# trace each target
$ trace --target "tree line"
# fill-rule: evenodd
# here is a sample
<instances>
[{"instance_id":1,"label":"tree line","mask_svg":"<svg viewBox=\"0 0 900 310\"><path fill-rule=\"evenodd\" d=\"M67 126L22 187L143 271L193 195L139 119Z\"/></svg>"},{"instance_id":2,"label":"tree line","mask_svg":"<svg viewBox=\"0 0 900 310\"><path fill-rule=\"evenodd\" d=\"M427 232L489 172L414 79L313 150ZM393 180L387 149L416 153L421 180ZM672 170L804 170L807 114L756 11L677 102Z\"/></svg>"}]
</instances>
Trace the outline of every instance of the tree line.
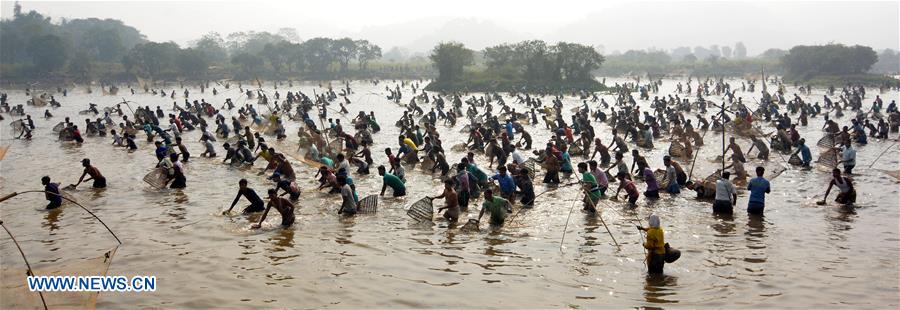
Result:
<instances>
[{"instance_id":1,"label":"tree line","mask_svg":"<svg viewBox=\"0 0 900 310\"><path fill-rule=\"evenodd\" d=\"M432 51L430 57L438 73L437 81L430 89L441 90L520 90L525 88L554 90L567 89L595 89L600 86L594 79L593 71L599 68L605 59L593 47L575 43L562 42L552 45L540 40L529 40L511 44L502 44L486 48L482 51L476 52L457 42L447 42L438 44ZM482 60L476 64L476 58Z\"/></svg>"},{"instance_id":2,"label":"tree line","mask_svg":"<svg viewBox=\"0 0 900 310\"><path fill-rule=\"evenodd\" d=\"M222 78L248 79L257 78L286 78L329 79L334 78L402 75L425 76L432 70L427 63L379 63L376 69L371 65L382 57L382 48L366 40L316 37L302 42L294 29L283 28L274 33L266 32L236 32L223 36L213 31L183 47L173 42L150 42L140 31L117 20L92 18L55 21L35 11L23 12L20 5L16 2L13 17L0 22L0 64L5 78L19 78L34 79L64 77L86 81L97 79L129 79L135 76L158 79L189 78L193 79Z\"/></svg>"}]
</instances>

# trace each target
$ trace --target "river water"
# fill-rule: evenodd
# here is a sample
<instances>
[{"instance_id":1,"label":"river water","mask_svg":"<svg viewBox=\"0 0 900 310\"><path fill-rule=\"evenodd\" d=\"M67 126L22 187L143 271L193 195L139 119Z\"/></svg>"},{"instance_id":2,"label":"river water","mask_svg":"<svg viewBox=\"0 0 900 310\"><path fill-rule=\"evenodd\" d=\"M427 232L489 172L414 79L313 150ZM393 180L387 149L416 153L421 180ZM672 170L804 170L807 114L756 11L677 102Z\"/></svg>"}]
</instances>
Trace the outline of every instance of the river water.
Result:
<instances>
[{"instance_id":1,"label":"river water","mask_svg":"<svg viewBox=\"0 0 900 310\"><path fill-rule=\"evenodd\" d=\"M336 215L340 197L314 192L313 168L296 161L294 165L303 194L297 206L297 222L288 229L278 228L279 217L274 210L261 231L248 229L259 215L220 215L235 196L238 180L245 177L261 195L267 186L259 162L254 170L239 170L199 156L198 131L185 134L188 147L194 155L188 165L186 190L154 190L140 179L156 163L152 147L138 134L139 151L132 153L111 146L109 138L87 138L82 146L58 142L49 128L69 115L80 126L84 118L76 114L92 102L104 108L124 98L145 106L171 108L172 99L145 94L129 95L125 86L118 97L86 93L83 88L72 90L48 122L41 117L43 108L26 107L38 126L33 141L11 140L7 118L0 127L3 145L12 145L0 165L1 193L41 188L40 177L48 174L63 185L76 182L81 171L80 160L89 157L108 179L109 188L98 192L81 187L73 194L102 218L123 241L109 270L110 275L157 275L156 293L101 293L97 305L104 308L242 308L253 307L276 308L620 308L624 307L727 308L900 308L900 205L897 180L879 170L900 170L900 149L892 148L870 169L866 168L892 141L873 141L858 149L856 176L858 195L856 209L815 205L830 177L824 169L789 169L773 180L764 218L746 216L747 193L741 193L734 217L713 216L710 203L696 200L690 190L674 197L665 194L655 203L641 198L636 209L627 208L622 202L602 201L602 221L575 210L566 223L576 190L573 186L540 196L533 210L523 212L515 222L498 231L461 232L441 219L426 224L414 223L405 214L405 208L420 197L440 194L440 178L407 168L408 197L382 199L377 214L344 218ZM21 244L36 269L95 257L116 244L104 228L81 210L69 206L54 212L43 211L43 197L32 193L2 203L2 219ZM399 129L392 125L403 114L397 105L385 99L384 83L354 82L350 118L358 111L375 111L383 130L375 136L375 164L386 163L382 148L395 146ZM683 252L680 261L666 265L665 277L647 277L641 236L633 226L653 212L661 217L666 241ZM698 160L694 178L711 174L719 164L710 161L721 151L721 134L709 133ZM219 105L229 96L239 105L244 101L234 88L214 96L194 88L190 97ZM4 269L24 265L8 236L0 239ZM375 176L354 176L361 197L378 192L382 182ZM454 129L438 125L446 148L464 140L461 120ZM822 116L800 130L804 138L813 142L822 136ZM668 142L659 141L647 157L652 168L660 168ZM539 148L550 135L543 127L526 125ZM296 123L288 124L289 141L271 144L276 148L296 148ZM27 98L21 89L6 89L12 104L24 103ZM569 96L564 100L566 118L581 101ZM676 80L664 80L659 95L673 94ZM606 144L611 130L606 124L593 124ZM316 84L296 84L290 89L312 94ZM807 100L819 101L825 90L817 88ZM879 95L888 102L899 97L895 90ZM878 91L871 89L864 105L868 108ZM758 94L738 93L748 103ZM616 246L603 225L605 221L620 247ZM457 161L462 154L450 152L448 161ZM537 179L536 193L547 189ZM477 217L477 208L471 208L467 217ZM750 140L738 139L745 151ZM849 113L838 124L849 123Z\"/></svg>"}]
</instances>

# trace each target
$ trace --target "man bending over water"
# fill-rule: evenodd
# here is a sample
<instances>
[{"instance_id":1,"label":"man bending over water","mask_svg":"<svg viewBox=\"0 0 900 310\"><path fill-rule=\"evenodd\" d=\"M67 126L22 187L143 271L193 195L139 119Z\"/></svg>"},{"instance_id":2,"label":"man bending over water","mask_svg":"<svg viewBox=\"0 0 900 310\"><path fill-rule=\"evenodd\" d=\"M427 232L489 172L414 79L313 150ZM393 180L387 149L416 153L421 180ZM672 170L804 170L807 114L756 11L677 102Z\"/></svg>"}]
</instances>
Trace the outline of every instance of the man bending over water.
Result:
<instances>
[{"instance_id":1,"label":"man bending over water","mask_svg":"<svg viewBox=\"0 0 900 310\"><path fill-rule=\"evenodd\" d=\"M287 199L278 197L275 189L269 189L268 192L269 203L265 209L259 223L255 224L250 227L253 229L257 229L261 228L264 221L271 208L275 207L282 217L282 221L281 225L284 227L288 227L292 225L295 220L293 204Z\"/></svg>"},{"instance_id":2,"label":"man bending over water","mask_svg":"<svg viewBox=\"0 0 900 310\"><path fill-rule=\"evenodd\" d=\"M83 174L81 176L78 182L71 187L76 187L84 181L94 180L92 186L94 188L104 188L107 186L105 177L103 177L99 170L95 167L91 165L89 159L86 158L82 160L82 165L84 168ZM90 177L85 180L85 176L89 175Z\"/></svg>"},{"instance_id":3,"label":"man bending over water","mask_svg":"<svg viewBox=\"0 0 900 310\"><path fill-rule=\"evenodd\" d=\"M245 179L241 179L239 182L239 189L237 195L233 201L229 209L223 212L223 214L227 214L231 212L231 211L242 196L246 198L250 203L250 204L243 209L242 213L246 213L259 212L264 210L265 208L263 201L257 194L254 189L248 187L248 181Z\"/></svg>"}]
</instances>

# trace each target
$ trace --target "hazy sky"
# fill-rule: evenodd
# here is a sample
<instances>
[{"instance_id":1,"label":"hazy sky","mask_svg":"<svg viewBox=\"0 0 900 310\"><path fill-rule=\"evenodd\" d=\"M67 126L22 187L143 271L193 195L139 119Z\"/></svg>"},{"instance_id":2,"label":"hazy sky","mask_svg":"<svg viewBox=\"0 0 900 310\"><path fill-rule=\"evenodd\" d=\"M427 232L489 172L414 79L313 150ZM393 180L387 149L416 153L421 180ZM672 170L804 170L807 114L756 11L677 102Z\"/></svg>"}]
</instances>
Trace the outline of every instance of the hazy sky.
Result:
<instances>
[{"instance_id":1,"label":"hazy sky","mask_svg":"<svg viewBox=\"0 0 900 310\"><path fill-rule=\"evenodd\" d=\"M791 1L764 2L760 1L669 1L635 2L611 1L458 0L444 1L408 0L359 1L355 0L321 1L255 1L126 1L103 2L65 1L20 1L25 11L36 10L55 19L93 17L119 19L139 30L153 41L172 41L184 45L210 31L226 34L237 31L273 31L283 27L296 28L303 40L317 36L364 38L381 45L385 50L393 46L405 47L415 51L426 50L439 41L455 40L477 49L501 42L527 39L564 40L593 45L603 45L606 51L651 48L671 49L680 46L730 45L743 41L752 55L771 47L786 48L800 44L821 44L830 42L867 45L879 49L900 47L900 1L875 2ZM0 4L0 17L12 17L13 2L4 0Z\"/></svg>"}]
</instances>

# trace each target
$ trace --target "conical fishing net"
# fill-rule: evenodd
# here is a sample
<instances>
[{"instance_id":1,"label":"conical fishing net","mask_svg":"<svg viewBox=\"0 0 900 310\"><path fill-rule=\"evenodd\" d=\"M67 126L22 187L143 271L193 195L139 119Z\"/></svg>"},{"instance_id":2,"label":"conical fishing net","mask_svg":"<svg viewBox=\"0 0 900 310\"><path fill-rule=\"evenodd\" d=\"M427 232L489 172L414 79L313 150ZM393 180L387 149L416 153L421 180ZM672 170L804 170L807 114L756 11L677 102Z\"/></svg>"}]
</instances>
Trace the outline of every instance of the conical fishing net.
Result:
<instances>
[{"instance_id":1,"label":"conical fishing net","mask_svg":"<svg viewBox=\"0 0 900 310\"><path fill-rule=\"evenodd\" d=\"M433 208L432 200L428 198L422 198L411 205L407 212L408 216L417 221L432 221L434 211Z\"/></svg>"}]
</instances>

